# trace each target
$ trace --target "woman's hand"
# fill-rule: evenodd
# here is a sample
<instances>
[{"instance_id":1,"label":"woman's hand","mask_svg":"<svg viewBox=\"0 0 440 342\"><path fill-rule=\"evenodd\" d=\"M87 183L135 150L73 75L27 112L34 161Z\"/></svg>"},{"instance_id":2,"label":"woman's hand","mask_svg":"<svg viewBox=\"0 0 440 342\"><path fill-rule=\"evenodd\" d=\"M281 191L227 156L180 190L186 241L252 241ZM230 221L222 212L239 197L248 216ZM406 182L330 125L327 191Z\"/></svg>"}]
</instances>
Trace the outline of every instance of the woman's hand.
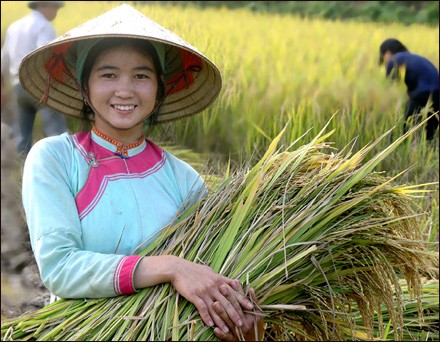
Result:
<instances>
[{"instance_id":1,"label":"woman's hand","mask_svg":"<svg viewBox=\"0 0 440 342\"><path fill-rule=\"evenodd\" d=\"M239 327L243 326L245 318L244 310L253 310L252 302L247 299L239 281L228 278L217 273L210 267L192 262L172 255L164 255L162 256L150 256L142 258L134 274L133 284L136 289L148 287L167 282L171 283L178 293L194 304L199 312L201 317L205 324L211 327L215 325L226 333L228 333L230 328L224 319L230 321L229 325ZM213 306L214 301L218 307L219 305L222 316L216 312Z\"/></svg>"},{"instance_id":2,"label":"woman's hand","mask_svg":"<svg viewBox=\"0 0 440 342\"><path fill-rule=\"evenodd\" d=\"M209 326L216 326L226 334L230 333L231 327L242 327L251 324L244 320L249 320L242 310L253 310L253 305L245 296L239 281L227 278L217 273L209 267L195 263L179 258L175 266L173 274L171 279L171 283L180 294L195 305L198 310L203 321ZM217 309L212 306L215 302Z\"/></svg>"},{"instance_id":3,"label":"woman's hand","mask_svg":"<svg viewBox=\"0 0 440 342\"><path fill-rule=\"evenodd\" d=\"M217 313L226 323L229 328L229 332L225 333L223 329L219 329L218 327L214 328L214 333L219 339L227 341L261 341L264 337L264 321L262 312L258 308L252 312L245 312L245 318L241 327L236 326L229 318L222 306L218 302L214 302L213 305L214 309ZM254 290L250 288L249 294L251 299L256 303L257 299Z\"/></svg>"}]
</instances>

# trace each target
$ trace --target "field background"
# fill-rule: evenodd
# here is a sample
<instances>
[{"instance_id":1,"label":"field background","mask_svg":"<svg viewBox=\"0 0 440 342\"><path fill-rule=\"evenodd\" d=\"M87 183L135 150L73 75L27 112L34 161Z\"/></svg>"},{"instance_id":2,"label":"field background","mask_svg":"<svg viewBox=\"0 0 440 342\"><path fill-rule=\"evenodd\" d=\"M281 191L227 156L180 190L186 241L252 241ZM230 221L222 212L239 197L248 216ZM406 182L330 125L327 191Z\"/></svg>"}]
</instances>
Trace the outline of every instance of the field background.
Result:
<instances>
[{"instance_id":1,"label":"field background","mask_svg":"<svg viewBox=\"0 0 440 342\"><path fill-rule=\"evenodd\" d=\"M314 19L291 15L255 13L248 9L231 10L224 7L199 9L193 6L161 5L156 2L132 2L133 6L151 18L182 37L211 59L221 70L223 77L223 89L215 104L203 113L191 118L159 126L153 133L155 139L185 146L195 152L207 155L219 165L230 158L233 166L257 160L275 135L288 123L285 144L300 138L297 146L308 142L327 124L335 112L335 116L329 123L328 131L336 129L330 139L339 150L349 144L356 150L378 138L382 134L395 126L394 131L374 152L381 150L401 134L402 118L406 100L406 89L403 83L392 83L385 78L384 68L378 66L378 46L387 37L397 37L413 52L425 56L439 68L439 25L366 23L350 21ZM408 139L391 157L379 165L378 171L385 171L391 175L407 170L399 180L404 183L419 184L438 181L438 138L427 145L421 133ZM122 3L115 1L67 1L53 22L58 34L62 34L81 23ZM2 43L7 25L29 12L25 2L1 1ZM418 200L429 214L426 223L430 235L438 233L438 192ZM72 131L78 130L78 121L69 118L69 125ZM35 139L42 137L40 124L37 119Z\"/></svg>"},{"instance_id":2,"label":"field background","mask_svg":"<svg viewBox=\"0 0 440 342\"><path fill-rule=\"evenodd\" d=\"M393 129L392 133L373 149L372 155L378 153L401 135L402 118L407 98L405 84L392 83L385 78L384 68L378 66L378 50L381 42L388 37L398 38L413 52L426 56L439 69L439 25L362 22L305 18L298 15L256 13L248 9L237 9L185 6L152 2L131 2L135 8L188 41L217 65L223 74L223 90L212 107L197 116L157 127L152 134L154 139L162 142L178 155L200 170L207 164L221 175L229 161L233 168L257 161L272 140L286 124L288 128L284 140L285 145L299 139L294 148L309 142L328 123L327 131L336 130L329 139L338 150L350 145L355 151L376 139L387 131ZM20 208L20 169L16 167L15 160L4 153L4 139L2 126L2 315L14 315L47 304L47 292L41 283L26 241L26 228ZM409 138L383 162L376 169L392 176L403 172L397 181L403 184L421 184L439 182L439 137L427 144L422 133L418 132ZM115 1L67 1L54 21L54 26L60 35L72 28L122 3ZM415 199L419 204L427 241L435 242L432 248L438 250L438 225L439 213L438 184L426 186L433 191ZM3 44L5 32L10 23L30 12L25 1L1 1L1 39ZM14 173L14 184L4 185L4 170ZM35 140L43 137L41 122L36 118ZM79 122L69 118L69 126L72 131L78 131ZM17 277L4 278L4 271L15 271Z\"/></svg>"}]
</instances>

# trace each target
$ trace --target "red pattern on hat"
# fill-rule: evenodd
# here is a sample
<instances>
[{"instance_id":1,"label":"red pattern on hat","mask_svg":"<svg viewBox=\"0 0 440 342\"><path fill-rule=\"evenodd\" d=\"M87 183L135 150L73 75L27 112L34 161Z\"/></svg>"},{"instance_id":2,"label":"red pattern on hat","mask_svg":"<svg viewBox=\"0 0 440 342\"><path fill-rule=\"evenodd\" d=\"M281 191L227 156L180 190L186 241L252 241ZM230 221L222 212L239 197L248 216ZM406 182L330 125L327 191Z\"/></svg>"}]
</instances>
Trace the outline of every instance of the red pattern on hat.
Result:
<instances>
[{"instance_id":1,"label":"red pattern on hat","mask_svg":"<svg viewBox=\"0 0 440 342\"><path fill-rule=\"evenodd\" d=\"M51 50L54 55L45 65L45 69L47 70L50 79L54 79L60 83L65 83L65 74L70 78L71 74L70 70L68 69L64 60L64 55L69 48L72 44L72 42L68 43L52 47L51 46Z\"/></svg>"},{"instance_id":2,"label":"red pattern on hat","mask_svg":"<svg viewBox=\"0 0 440 342\"><path fill-rule=\"evenodd\" d=\"M183 70L181 71L168 81L166 85L169 90L168 95L175 93L181 90L186 89L194 82L193 72L199 72L202 68L202 61L200 57L196 55L185 50L181 49L181 55Z\"/></svg>"}]
</instances>

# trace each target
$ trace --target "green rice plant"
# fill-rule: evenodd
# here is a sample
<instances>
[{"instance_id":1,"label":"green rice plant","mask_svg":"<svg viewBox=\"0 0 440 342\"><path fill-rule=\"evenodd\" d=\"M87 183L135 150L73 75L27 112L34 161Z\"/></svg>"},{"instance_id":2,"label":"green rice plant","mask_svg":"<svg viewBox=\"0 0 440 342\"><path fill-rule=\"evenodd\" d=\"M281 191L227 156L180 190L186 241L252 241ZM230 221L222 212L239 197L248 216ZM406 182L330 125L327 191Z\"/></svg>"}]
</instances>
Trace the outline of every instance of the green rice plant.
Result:
<instances>
[{"instance_id":1,"label":"green rice plant","mask_svg":"<svg viewBox=\"0 0 440 342\"><path fill-rule=\"evenodd\" d=\"M402 292L404 304L404 315L403 317L404 325L400 339L407 341L425 341L430 340L435 341L439 341L439 285L438 278L434 280L427 280L423 281L423 286L422 309L423 319L419 320L419 314L420 306L416 299L409 293L407 284L402 280ZM374 317L374 324L375 338L381 340L398 340L396 333L392 328L390 316L387 308L382 305L380 313ZM362 316L358 311L358 324L362 324Z\"/></svg>"},{"instance_id":2,"label":"green rice plant","mask_svg":"<svg viewBox=\"0 0 440 342\"><path fill-rule=\"evenodd\" d=\"M208 265L223 275L240 280L246 288L254 287L266 324L266 337L278 340L370 340L386 334L400 340L411 330L406 325L424 325L424 305L432 305L424 300L423 278L438 278L438 252L431 252L422 238L419 209L411 197L414 193L426 191L426 185L402 186L395 184L396 179L374 171L375 167L414 131L416 127L365 162L365 157L388 132L379 139L356 152L349 147L338 152L327 140L332 133L325 133L325 128L307 144L294 148L295 144L279 147L285 129L273 141L260 161L254 167L236 170L205 197L177 215L175 222L164 228L156 238L138 247L137 255L171 254ZM61 299L39 310L1 322L2 340L186 340L216 340L211 329L203 324L194 306L176 292L169 283L141 290L133 295L99 299ZM411 318L409 323L406 310L410 310ZM408 295L411 299L411 306L407 301Z\"/></svg>"}]
</instances>

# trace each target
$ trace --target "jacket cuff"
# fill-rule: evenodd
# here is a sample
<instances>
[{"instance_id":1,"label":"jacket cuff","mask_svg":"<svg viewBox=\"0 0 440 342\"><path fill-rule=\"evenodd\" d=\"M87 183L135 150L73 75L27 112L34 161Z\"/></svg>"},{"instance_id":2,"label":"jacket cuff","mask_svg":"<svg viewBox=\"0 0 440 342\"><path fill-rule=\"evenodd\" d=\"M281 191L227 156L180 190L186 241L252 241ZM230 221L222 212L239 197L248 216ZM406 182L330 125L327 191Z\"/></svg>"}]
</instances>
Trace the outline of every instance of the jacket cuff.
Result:
<instances>
[{"instance_id":1,"label":"jacket cuff","mask_svg":"<svg viewBox=\"0 0 440 342\"><path fill-rule=\"evenodd\" d=\"M138 264L142 258L142 256L124 256L118 263L115 271L113 284L116 295L127 295L136 292L133 282L134 272Z\"/></svg>"}]
</instances>

